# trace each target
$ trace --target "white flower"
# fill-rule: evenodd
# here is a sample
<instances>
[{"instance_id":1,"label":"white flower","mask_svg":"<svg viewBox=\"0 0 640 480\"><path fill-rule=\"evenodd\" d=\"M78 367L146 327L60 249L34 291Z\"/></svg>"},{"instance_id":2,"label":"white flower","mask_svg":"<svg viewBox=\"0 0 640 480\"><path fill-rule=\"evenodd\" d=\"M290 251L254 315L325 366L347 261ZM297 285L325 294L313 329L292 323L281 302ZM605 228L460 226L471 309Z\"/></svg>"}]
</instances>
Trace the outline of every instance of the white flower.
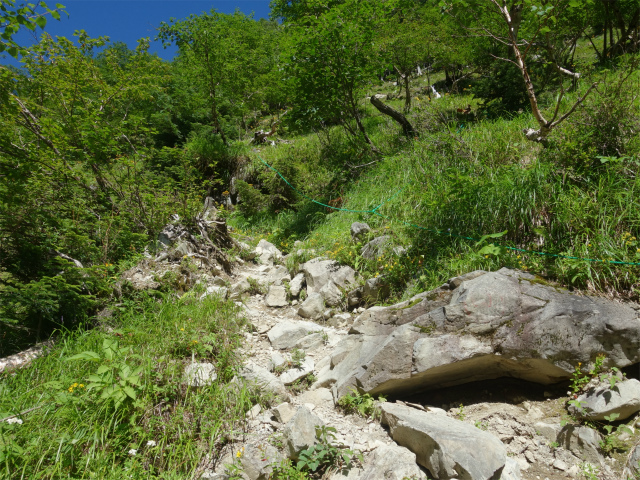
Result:
<instances>
[{"instance_id":1,"label":"white flower","mask_svg":"<svg viewBox=\"0 0 640 480\"><path fill-rule=\"evenodd\" d=\"M145 444L149 447L155 447L157 445L156 441L152 440L150 440Z\"/></svg>"},{"instance_id":2,"label":"white flower","mask_svg":"<svg viewBox=\"0 0 640 480\"><path fill-rule=\"evenodd\" d=\"M23 424L23 420L15 417L14 417L6 420L7 423L12 424Z\"/></svg>"},{"instance_id":3,"label":"white flower","mask_svg":"<svg viewBox=\"0 0 640 480\"><path fill-rule=\"evenodd\" d=\"M135 449L130 449L128 452L129 455L131 456L135 456L137 454L137 450Z\"/></svg>"}]
</instances>

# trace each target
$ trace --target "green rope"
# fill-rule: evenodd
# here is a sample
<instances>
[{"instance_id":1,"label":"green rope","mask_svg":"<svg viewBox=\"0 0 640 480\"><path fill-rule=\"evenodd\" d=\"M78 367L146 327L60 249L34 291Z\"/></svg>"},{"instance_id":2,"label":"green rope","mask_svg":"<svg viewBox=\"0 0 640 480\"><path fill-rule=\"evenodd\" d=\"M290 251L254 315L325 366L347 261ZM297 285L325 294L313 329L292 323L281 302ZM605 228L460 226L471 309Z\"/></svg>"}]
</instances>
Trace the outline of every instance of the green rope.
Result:
<instances>
[{"instance_id":1,"label":"green rope","mask_svg":"<svg viewBox=\"0 0 640 480\"><path fill-rule=\"evenodd\" d=\"M297 189L276 169L266 162L258 155L261 162L276 173L284 182L296 192L305 198L319 205L335 210L356 213L367 213L375 215L389 221L397 221L407 226L431 232L440 235L445 235L477 242L480 240L474 238L460 235L446 231L437 230L401 220L394 219L390 217L380 214L377 210L394 198L407 188L412 182L396 192L396 193L371 210L354 210L334 207L320 202L306 195ZM518 248L501 245L506 249L518 252L565 259L578 260L611 264L623 265L640 266L640 262L629 262L588 258L571 256Z\"/></svg>"}]
</instances>

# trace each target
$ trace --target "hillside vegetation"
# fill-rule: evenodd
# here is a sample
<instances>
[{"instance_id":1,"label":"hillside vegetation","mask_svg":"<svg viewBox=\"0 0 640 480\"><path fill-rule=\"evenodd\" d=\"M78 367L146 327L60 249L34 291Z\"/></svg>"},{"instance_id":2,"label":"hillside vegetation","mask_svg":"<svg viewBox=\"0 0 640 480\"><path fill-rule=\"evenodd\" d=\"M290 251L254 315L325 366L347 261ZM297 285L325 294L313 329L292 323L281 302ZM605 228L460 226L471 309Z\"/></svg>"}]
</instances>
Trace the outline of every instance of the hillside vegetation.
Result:
<instances>
[{"instance_id":1,"label":"hillside vegetation","mask_svg":"<svg viewBox=\"0 0 640 480\"><path fill-rule=\"evenodd\" d=\"M166 290L154 296L113 290L122 273L158 250L158 233L172 220L193 227L206 197L212 197L237 240L250 243L265 238L290 255L287 262L306 262L309 249L353 267L365 278L384 275L392 285L391 302L440 285L449 278L475 269L494 270L507 265L591 294L637 300L640 293L640 143L639 2L453 0L449 2L336 0L326 3L272 0L272 20L256 20L239 12L229 15L213 11L161 24L157 38L180 49L171 63L149 53L149 39L141 39L136 49L80 30L74 40L43 35L29 49L12 41L19 28L38 29L65 10L2 2L0 50L21 60L21 68L0 66L0 356L6 356L54 335L58 342L36 368L1 376L0 419L37 406L44 420L25 429L0 424L0 467L9 478L122 478L123 472L169 478L193 470L203 456L220 447L221 433L255 403L252 392L232 393L218 386L194 396L170 382L175 362L192 356L181 347L206 335L219 335L225 348L199 353L228 365L227 383L240 362L234 355L243 322L233 304L193 303L198 293L180 299ZM124 404L110 394L86 403L71 395L92 371L92 361L59 362L86 351L123 357L116 364L136 372ZM366 260L348 230L355 220L371 225L371 237L386 234L407 251ZM156 427L177 456L158 455L152 466L136 464L127 450L152 438ZM97 312L118 303L111 325L120 334L117 341L94 326ZM378 110L368 99L375 95L406 119L411 131ZM182 420L204 414L221 420L209 426ZM162 412L171 409L161 426L152 425L150 411Z\"/></svg>"}]
</instances>

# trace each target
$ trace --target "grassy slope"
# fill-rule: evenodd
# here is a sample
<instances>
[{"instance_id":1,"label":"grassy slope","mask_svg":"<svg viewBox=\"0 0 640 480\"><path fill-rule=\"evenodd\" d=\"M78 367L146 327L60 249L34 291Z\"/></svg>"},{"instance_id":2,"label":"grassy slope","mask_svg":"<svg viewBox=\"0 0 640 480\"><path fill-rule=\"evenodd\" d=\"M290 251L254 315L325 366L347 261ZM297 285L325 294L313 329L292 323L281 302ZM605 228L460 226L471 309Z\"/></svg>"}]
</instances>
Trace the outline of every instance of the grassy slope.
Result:
<instances>
[{"instance_id":1,"label":"grassy slope","mask_svg":"<svg viewBox=\"0 0 640 480\"><path fill-rule=\"evenodd\" d=\"M393 280L397 297L439 285L450 276L478 268L494 270L503 266L522 268L578 289L637 297L640 267L568 259L511 251L497 255L480 255L474 241L455 236L478 238L484 235L507 231L500 244L529 250L589 259L640 262L640 204L638 172L640 149L632 131L624 136L627 160L602 164L597 159L598 149L591 145L599 127L589 124L593 111L609 104L615 75L600 73L600 94L594 93L584 109L580 108L570 120L554 133L548 149L525 140L521 129L536 125L532 115L525 113L488 120L479 115L472 119L455 113L470 102L478 113L477 102L465 93L431 101L418 94L410 117L421 133L419 138L407 140L400 135L395 124L368 108L367 126L374 141L386 155L371 168L354 170L357 175L338 173L346 162L355 163L338 127L326 138L311 136L293 138L294 145L263 148L259 155L270 163L299 165L316 173L317 184L309 185L308 176L287 176L296 187L323 202L341 196L345 201L343 208L368 211L391 197L378 211L386 218L368 213L330 212L300 197L296 211L280 212L276 217L231 218L232 225L266 235L288 252L297 238L318 252L351 264L368 276L385 273ZM383 257L373 262L364 262L349 236L349 225L355 221L367 221L377 234L391 233L399 245L410 246L408 258ZM630 101L637 112L640 105L631 93L640 83L637 71L623 88L618 101ZM568 108L586 86L566 96L562 108ZM403 101L391 100L390 105L400 109ZM433 229L455 235L434 234ZM343 186L335 188L336 179Z\"/></svg>"},{"instance_id":2,"label":"grassy slope","mask_svg":"<svg viewBox=\"0 0 640 480\"><path fill-rule=\"evenodd\" d=\"M233 429L238 430L245 413L257 400L248 390L228 383L239 361L237 354L244 322L232 302L221 302L211 296L201 301L191 292L178 300L171 295L161 300L142 296L129 303L98 328L63 336L48 355L13 373L0 374L0 419L25 411L17 417L23 424L0 423L0 478L32 479L45 478L91 478L110 479L133 478L187 478L208 454L215 456ZM211 361L216 364L219 381L208 387L190 388L183 384L182 371L185 364L191 362L192 356L198 361ZM118 387L127 375L135 377L128 383L130 395L115 409L116 392L109 393L109 386ZM88 351L95 352L101 358L94 360L70 358ZM102 373L103 387L94 375ZM109 344L112 354L107 353L104 347Z\"/></svg>"}]
</instances>

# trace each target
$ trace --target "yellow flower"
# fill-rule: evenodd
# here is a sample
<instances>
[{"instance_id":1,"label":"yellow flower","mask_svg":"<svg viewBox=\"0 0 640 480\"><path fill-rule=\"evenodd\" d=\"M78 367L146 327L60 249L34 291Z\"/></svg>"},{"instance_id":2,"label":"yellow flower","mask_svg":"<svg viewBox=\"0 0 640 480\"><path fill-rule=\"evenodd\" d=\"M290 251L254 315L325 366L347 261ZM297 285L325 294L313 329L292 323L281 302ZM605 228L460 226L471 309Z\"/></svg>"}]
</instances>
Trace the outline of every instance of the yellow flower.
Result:
<instances>
[{"instance_id":1,"label":"yellow flower","mask_svg":"<svg viewBox=\"0 0 640 480\"><path fill-rule=\"evenodd\" d=\"M85 385L83 384L79 384L78 387L81 388L85 388Z\"/></svg>"},{"instance_id":2,"label":"yellow flower","mask_svg":"<svg viewBox=\"0 0 640 480\"><path fill-rule=\"evenodd\" d=\"M180 328L180 331L184 331L184 328Z\"/></svg>"}]
</instances>

